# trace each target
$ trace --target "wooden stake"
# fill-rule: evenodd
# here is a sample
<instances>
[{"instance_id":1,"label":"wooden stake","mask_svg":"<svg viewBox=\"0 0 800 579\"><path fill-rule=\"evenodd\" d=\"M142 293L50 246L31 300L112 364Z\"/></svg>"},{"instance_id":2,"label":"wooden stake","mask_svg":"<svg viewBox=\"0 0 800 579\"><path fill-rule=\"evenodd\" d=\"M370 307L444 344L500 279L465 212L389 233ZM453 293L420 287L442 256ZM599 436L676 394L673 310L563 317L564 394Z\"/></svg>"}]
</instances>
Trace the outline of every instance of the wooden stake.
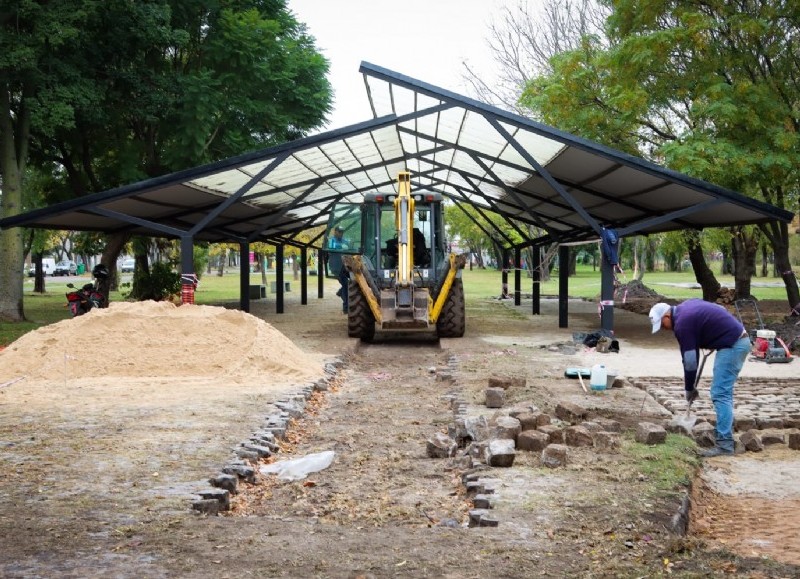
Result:
<instances>
[{"instance_id":1,"label":"wooden stake","mask_svg":"<svg viewBox=\"0 0 800 579\"><path fill-rule=\"evenodd\" d=\"M588 394L588 390L587 390L583 381L582 376L581 369L579 368L577 373L581 385L584 392Z\"/></svg>"}]
</instances>

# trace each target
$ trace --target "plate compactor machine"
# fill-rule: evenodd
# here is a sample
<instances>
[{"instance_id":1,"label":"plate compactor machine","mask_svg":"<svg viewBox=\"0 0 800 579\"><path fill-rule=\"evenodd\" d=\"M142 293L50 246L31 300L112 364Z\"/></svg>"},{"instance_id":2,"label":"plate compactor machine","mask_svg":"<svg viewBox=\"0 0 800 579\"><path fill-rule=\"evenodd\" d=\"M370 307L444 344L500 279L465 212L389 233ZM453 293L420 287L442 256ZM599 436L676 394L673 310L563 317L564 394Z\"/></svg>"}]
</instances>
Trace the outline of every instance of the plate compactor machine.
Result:
<instances>
[{"instance_id":1,"label":"plate compactor machine","mask_svg":"<svg viewBox=\"0 0 800 579\"><path fill-rule=\"evenodd\" d=\"M752 299L742 299L734 301L734 306L739 320L744 326L743 312L750 307L753 311L754 321L758 324L758 328L752 329L748 332L752 346L751 353L751 359L755 361L763 361L769 364L776 363L788 363L792 361L793 357L789 349L782 339L776 335L775 331L766 329L757 303Z\"/></svg>"},{"instance_id":2,"label":"plate compactor machine","mask_svg":"<svg viewBox=\"0 0 800 579\"><path fill-rule=\"evenodd\" d=\"M341 260L349 275L348 290L348 335L363 341L371 341L377 329L387 332L434 331L439 338L462 337L465 331L465 305L461 276L466 256L449 253L446 241L441 194L430 192L411 192L410 172L402 172L398 174L397 192L366 194L363 204L336 203L328 223L325 242L330 262L334 261L331 254L340 253ZM335 229L343 230L343 242L330 243Z\"/></svg>"}]
</instances>

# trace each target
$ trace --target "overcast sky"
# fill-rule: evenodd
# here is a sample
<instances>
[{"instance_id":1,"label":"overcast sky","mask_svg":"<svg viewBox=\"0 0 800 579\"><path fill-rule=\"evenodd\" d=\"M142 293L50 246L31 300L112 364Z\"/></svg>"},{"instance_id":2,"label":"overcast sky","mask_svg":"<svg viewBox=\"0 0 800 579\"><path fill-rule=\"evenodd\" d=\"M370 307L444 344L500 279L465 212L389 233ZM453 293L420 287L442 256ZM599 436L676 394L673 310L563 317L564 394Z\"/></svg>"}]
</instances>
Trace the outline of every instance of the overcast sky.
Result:
<instances>
[{"instance_id":1,"label":"overcast sky","mask_svg":"<svg viewBox=\"0 0 800 579\"><path fill-rule=\"evenodd\" d=\"M502 6L515 7L520 0L289 0L289 8L316 39L316 47L328 58L331 67L330 77L335 93L334 111L326 129L332 129L372 119L362 77L358 71L361 61L366 61L451 91L467 94L463 80L463 62L491 77L492 64L487 41L489 24Z\"/></svg>"}]
</instances>

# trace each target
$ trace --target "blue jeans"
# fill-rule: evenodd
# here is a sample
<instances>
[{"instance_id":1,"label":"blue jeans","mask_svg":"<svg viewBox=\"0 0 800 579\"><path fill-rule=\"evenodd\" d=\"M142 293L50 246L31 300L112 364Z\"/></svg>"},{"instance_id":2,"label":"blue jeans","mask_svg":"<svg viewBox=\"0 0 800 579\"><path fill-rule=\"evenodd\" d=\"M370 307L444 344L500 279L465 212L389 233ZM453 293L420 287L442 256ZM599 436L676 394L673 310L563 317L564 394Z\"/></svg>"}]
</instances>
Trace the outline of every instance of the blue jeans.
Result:
<instances>
[{"instance_id":1,"label":"blue jeans","mask_svg":"<svg viewBox=\"0 0 800 579\"><path fill-rule=\"evenodd\" d=\"M737 378L751 349L751 344L749 338L745 337L739 339L732 347L718 350L714 361L713 376L710 392L711 399L714 405L716 416L716 443L718 447L732 452L734 448L733 427L734 416L733 409L733 402L734 386Z\"/></svg>"},{"instance_id":2,"label":"blue jeans","mask_svg":"<svg viewBox=\"0 0 800 579\"><path fill-rule=\"evenodd\" d=\"M343 312L346 313L348 312L348 304L349 298L348 293L349 277L349 273L347 269L343 265L338 276L338 280L341 286L341 298L343 302Z\"/></svg>"}]
</instances>

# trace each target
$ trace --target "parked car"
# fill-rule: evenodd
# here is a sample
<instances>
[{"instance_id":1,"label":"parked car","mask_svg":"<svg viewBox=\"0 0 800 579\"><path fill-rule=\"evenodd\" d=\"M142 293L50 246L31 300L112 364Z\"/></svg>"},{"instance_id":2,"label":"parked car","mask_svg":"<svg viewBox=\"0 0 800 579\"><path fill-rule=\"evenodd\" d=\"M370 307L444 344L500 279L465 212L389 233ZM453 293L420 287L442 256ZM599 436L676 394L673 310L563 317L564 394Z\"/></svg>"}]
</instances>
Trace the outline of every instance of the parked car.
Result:
<instances>
[{"instance_id":1,"label":"parked car","mask_svg":"<svg viewBox=\"0 0 800 579\"><path fill-rule=\"evenodd\" d=\"M135 259L128 258L122 261L121 264L120 269L122 273L130 273L134 271L135 263Z\"/></svg>"},{"instance_id":2,"label":"parked car","mask_svg":"<svg viewBox=\"0 0 800 579\"><path fill-rule=\"evenodd\" d=\"M64 260L57 263L53 271L53 275L56 276L77 275L77 265L75 262L68 260Z\"/></svg>"}]
</instances>

